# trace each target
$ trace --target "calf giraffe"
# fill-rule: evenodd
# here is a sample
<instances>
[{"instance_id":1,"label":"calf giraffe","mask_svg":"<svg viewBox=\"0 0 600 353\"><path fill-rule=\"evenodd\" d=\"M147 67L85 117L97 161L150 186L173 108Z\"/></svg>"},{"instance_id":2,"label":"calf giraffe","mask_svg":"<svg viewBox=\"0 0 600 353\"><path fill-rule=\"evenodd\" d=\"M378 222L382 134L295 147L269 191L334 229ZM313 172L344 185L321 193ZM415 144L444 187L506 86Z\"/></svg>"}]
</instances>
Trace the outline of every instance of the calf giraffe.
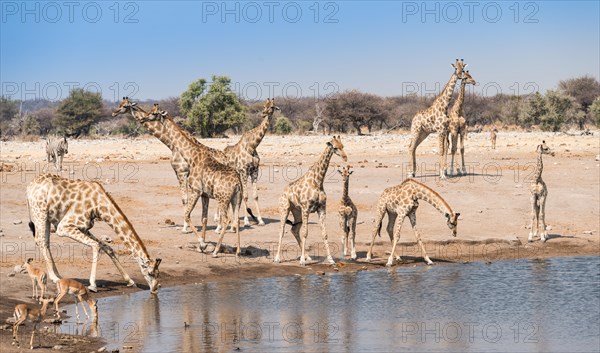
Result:
<instances>
[{"instance_id":1,"label":"calf giraffe","mask_svg":"<svg viewBox=\"0 0 600 353\"><path fill-rule=\"evenodd\" d=\"M27 196L30 218L29 226L33 233L36 243L40 247L45 260L50 279L56 283L60 278L55 263L49 248L50 224L54 225L57 236L65 236L91 247L93 251L89 290L96 291L96 267L100 249L106 253L111 259L123 278L128 282L128 286L135 286L134 282L125 271L117 258L113 249L94 235L90 231L97 219L104 221L113 229L137 261L142 273L148 284L152 293L158 291L158 267L161 259L151 260L144 244L127 218L116 203L99 182L92 181L70 180L55 175L47 174L38 176L27 186Z\"/></svg>"},{"instance_id":2,"label":"calf giraffe","mask_svg":"<svg viewBox=\"0 0 600 353\"><path fill-rule=\"evenodd\" d=\"M39 285L41 292L41 296L38 298L43 298L47 287L47 275L44 270L35 267L31 265L34 259L30 257L22 266L27 272L32 282L32 298L38 299L37 292L38 294L37 288Z\"/></svg>"},{"instance_id":3,"label":"calf giraffe","mask_svg":"<svg viewBox=\"0 0 600 353\"><path fill-rule=\"evenodd\" d=\"M465 88L467 84L475 85L476 81L472 77L468 71L464 71L458 97L449 112L450 123L449 124L449 139L452 145L450 150L451 156L450 170L449 174L453 176L454 170L454 160L457 149L458 140L460 137L460 148L462 167L461 169L457 169L458 174L466 174L467 170L466 169L464 157L464 140L467 132L466 125L466 120L463 115L463 106L465 95Z\"/></svg>"},{"instance_id":4,"label":"calf giraffe","mask_svg":"<svg viewBox=\"0 0 600 353\"><path fill-rule=\"evenodd\" d=\"M305 247L308 234L308 223L309 213L318 212L322 235L327 255L328 263L335 264L331 255L328 243L325 225L326 211L326 194L323 188L323 183L329 164L331 158L334 153L340 156L344 161L348 161L340 137L333 137L331 141L327 142L327 146L317 162L302 176L285 187L284 192L280 199L279 207L281 223L280 234L277 253L274 262L280 263L280 251L286 223L292 223L291 231L301 248L300 265L305 265L307 261L311 261L311 258L305 254ZM294 224L286 219L291 211L294 217ZM301 238L300 236L300 229L304 230Z\"/></svg>"},{"instance_id":5,"label":"calf giraffe","mask_svg":"<svg viewBox=\"0 0 600 353\"><path fill-rule=\"evenodd\" d=\"M357 258L355 247L356 228L357 218L357 208L348 195L349 181L350 175L354 172L350 170L351 166L350 165L343 167L342 171L338 170L338 172L342 175L343 183L343 189L342 196L339 207L340 225L344 234L342 237L342 256L344 256L351 251L351 259L354 260ZM348 240L351 231L352 235ZM349 239L351 243L347 243Z\"/></svg>"},{"instance_id":6,"label":"calf giraffe","mask_svg":"<svg viewBox=\"0 0 600 353\"><path fill-rule=\"evenodd\" d=\"M409 148L410 159L409 176L414 178L416 170L416 149L428 135L434 132L438 132L440 175L442 179L446 177L447 140L449 120L447 113L448 107L457 81L462 78L463 70L468 65L457 59L455 63L450 65L455 69L450 79L443 90L434 101L431 107L416 113L411 122L411 140Z\"/></svg>"},{"instance_id":7,"label":"calf giraffe","mask_svg":"<svg viewBox=\"0 0 600 353\"><path fill-rule=\"evenodd\" d=\"M404 218L408 217L418 243L422 250L425 262L429 265L433 264L427 254L419 233L416 227L416 211L419 205L418 200L423 200L429 203L436 208L439 212L443 214L447 221L447 226L451 229L453 237L456 237L457 231L457 223L460 213L454 213L450 207L444 199L432 189L425 185L412 179L407 179L401 184L385 189L378 201L376 221L372 234L372 241L367 256L367 261L370 261L375 238L380 232L384 215L387 213L389 221L387 228L388 234L392 243L392 250L386 266L392 266L396 247L399 238ZM400 260L399 255L396 259Z\"/></svg>"},{"instance_id":8,"label":"calf giraffe","mask_svg":"<svg viewBox=\"0 0 600 353\"><path fill-rule=\"evenodd\" d=\"M554 157L554 154L543 140L542 144L538 145L536 150L538 154L537 164L533 176L532 182L530 186L530 200L532 208L531 217L531 229L528 238L529 243L533 241L533 236L539 234L542 242L547 241L547 235L545 219L545 210L546 200L548 193L547 187L542 178L543 165L542 156L544 154L548 154Z\"/></svg>"}]
</instances>

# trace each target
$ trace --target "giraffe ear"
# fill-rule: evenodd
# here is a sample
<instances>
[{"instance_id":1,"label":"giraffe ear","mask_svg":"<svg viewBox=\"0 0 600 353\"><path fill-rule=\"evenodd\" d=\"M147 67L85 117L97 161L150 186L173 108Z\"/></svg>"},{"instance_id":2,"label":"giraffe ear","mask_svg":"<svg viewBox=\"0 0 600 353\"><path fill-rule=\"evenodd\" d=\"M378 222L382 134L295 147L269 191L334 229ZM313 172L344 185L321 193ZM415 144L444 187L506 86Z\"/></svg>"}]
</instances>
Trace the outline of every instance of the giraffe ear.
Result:
<instances>
[{"instance_id":1,"label":"giraffe ear","mask_svg":"<svg viewBox=\"0 0 600 353\"><path fill-rule=\"evenodd\" d=\"M327 144L329 147L333 147L332 143L328 141Z\"/></svg>"},{"instance_id":2,"label":"giraffe ear","mask_svg":"<svg viewBox=\"0 0 600 353\"><path fill-rule=\"evenodd\" d=\"M464 64L463 68L466 68L468 65L469 64Z\"/></svg>"},{"instance_id":3,"label":"giraffe ear","mask_svg":"<svg viewBox=\"0 0 600 353\"><path fill-rule=\"evenodd\" d=\"M130 104L133 106L136 106L137 104L138 103L134 102Z\"/></svg>"},{"instance_id":4,"label":"giraffe ear","mask_svg":"<svg viewBox=\"0 0 600 353\"><path fill-rule=\"evenodd\" d=\"M341 170L337 169L337 171L339 174L343 174Z\"/></svg>"},{"instance_id":5,"label":"giraffe ear","mask_svg":"<svg viewBox=\"0 0 600 353\"><path fill-rule=\"evenodd\" d=\"M155 261L155 262L152 272L155 273L157 271L160 264L162 260L163 259L157 258Z\"/></svg>"},{"instance_id":6,"label":"giraffe ear","mask_svg":"<svg viewBox=\"0 0 600 353\"><path fill-rule=\"evenodd\" d=\"M349 172L350 176L354 171L352 170L350 170Z\"/></svg>"},{"instance_id":7,"label":"giraffe ear","mask_svg":"<svg viewBox=\"0 0 600 353\"><path fill-rule=\"evenodd\" d=\"M449 221L450 219L450 214L449 213L445 213L445 219L446 217Z\"/></svg>"}]
</instances>

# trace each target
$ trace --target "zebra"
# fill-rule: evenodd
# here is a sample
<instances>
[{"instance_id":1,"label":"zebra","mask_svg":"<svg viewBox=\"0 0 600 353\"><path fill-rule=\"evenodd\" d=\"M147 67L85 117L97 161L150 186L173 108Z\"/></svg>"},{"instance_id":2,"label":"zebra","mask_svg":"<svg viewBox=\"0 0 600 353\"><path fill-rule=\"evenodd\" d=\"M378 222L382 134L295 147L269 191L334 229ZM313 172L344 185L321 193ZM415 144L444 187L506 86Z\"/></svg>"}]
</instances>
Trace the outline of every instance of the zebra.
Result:
<instances>
[{"instance_id":1,"label":"zebra","mask_svg":"<svg viewBox=\"0 0 600 353\"><path fill-rule=\"evenodd\" d=\"M46 143L46 149L47 159L48 163L53 162L54 164L55 171L59 172L62 171L62 166L63 156L68 153L68 143L66 137L60 138L52 137L48 136Z\"/></svg>"}]
</instances>

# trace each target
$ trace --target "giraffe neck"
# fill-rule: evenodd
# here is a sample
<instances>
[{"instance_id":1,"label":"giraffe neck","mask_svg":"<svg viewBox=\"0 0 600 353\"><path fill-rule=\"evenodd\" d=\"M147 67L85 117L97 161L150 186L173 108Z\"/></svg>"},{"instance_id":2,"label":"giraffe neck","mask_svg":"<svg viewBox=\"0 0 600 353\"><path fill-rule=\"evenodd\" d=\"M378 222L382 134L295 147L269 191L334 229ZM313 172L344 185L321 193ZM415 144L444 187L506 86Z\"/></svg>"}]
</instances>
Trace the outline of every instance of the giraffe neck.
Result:
<instances>
[{"instance_id":1,"label":"giraffe neck","mask_svg":"<svg viewBox=\"0 0 600 353\"><path fill-rule=\"evenodd\" d=\"M461 82L461 85L458 96L452 108L453 115L458 116L462 116L464 99L465 98L465 94L466 82Z\"/></svg>"},{"instance_id":2,"label":"giraffe neck","mask_svg":"<svg viewBox=\"0 0 600 353\"><path fill-rule=\"evenodd\" d=\"M442 111L446 112L451 98L456 84L458 80L458 76L454 72L446 85L444 89L440 94L434 101L433 106L439 107Z\"/></svg>"},{"instance_id":3,"label":"giraffe neck","mask_svg":"<svg viewBox=\"0 0 600 353\"><path fill-rule=\"evenodd\" d=\"M316 184L322 188L323 182L328 169L330 160L333 154L333 147L328 144L326 148L320 157L320 158L311 168L309 172L311 175L313 180L315 180Z\"/></svg>"},{"instance_id":4,"label":"giraffe neck","mask_svg":"<svg viewBox=\"0 0 600 353\"><path fill-rule=\"evenodd\" d=\"M166 135L171 139L174 149L179 152L184 159L190 164L197 152L204 153L208 151L203 148L197 148L201 145L196 141L192 141L191 137L187 134L169 117L164 117L162 124L165 130Z\"/></svg>"},{"instance_id":5,"label":"giraffe neck","mask_svg":"<svg viewBox=\"0 0 600 353\"><path fill-rule=\"evenodd\" d=\"M147 114L142 108L135 106L130 111L135 120L142 123L142 124L152 135L156 137L164 144L170 149L173 150L173 141L168 134L166 129L162 123L158 121L152 120L152 121L144 119Z\"/></svg>"},{"instance_id":6,"label":"giraffe neck","mask_svg":"<svg viewBox=\"0 0 600 353\"><path fill-rule=\"evenodd\" d=\"M435 208L443 215L448 214L452 217L454 214L450 207L443 198L433 190L425 185L412 180L416 187L415 198L423 200L429 203Z\"/></svg>"},{"instance_id":7,"label":"giraffe neck","mask_svg":"<svg viewBox=\"0 0 600 353\"><path fill-rule=\"evenodd\" d=\"M111 227L123 242L128 249L132 251L132 256L140 263L147 263L150 259L146 248L132 225L116 203L108 193L102 188L104 191L100 198L100 204L103 205L99 207L99 217Z\"/></svg>"},{"instance_id":8,"label":"giraffe neck","mask_svg":"<svg viewBox=\"0 0 600 353\"><path fill-rule=\"evenodd\" d=\"M349 184L349 177L347 177L344 179L343 186L342 199L344 200L348 198Z\"/></svg>"},{"instance_id":9,"label":"giraffe neck","mask_svg":"<svg viewBox=\"0 0 600 353\"><path fill-rule=\"evenodd\" d=\"M534 173L533 178L534 182L540 182L543 169L542 153L538 153L538 158L535 172Z\"/></svg>"},{"instance_id":10,"label":"giraffe neck","mask_svg":"<svg viewBox=\"0 0 600 353\"><path fill-rule=\"evenodd\" d=\"M256 127L244 134L240 142L242 148L250 152L254 152L258 146L262 141L270 125L270 120L273 114L272 112L267 114L263 114L263 118L260 124Z\"/></svg>"}]
</instances>

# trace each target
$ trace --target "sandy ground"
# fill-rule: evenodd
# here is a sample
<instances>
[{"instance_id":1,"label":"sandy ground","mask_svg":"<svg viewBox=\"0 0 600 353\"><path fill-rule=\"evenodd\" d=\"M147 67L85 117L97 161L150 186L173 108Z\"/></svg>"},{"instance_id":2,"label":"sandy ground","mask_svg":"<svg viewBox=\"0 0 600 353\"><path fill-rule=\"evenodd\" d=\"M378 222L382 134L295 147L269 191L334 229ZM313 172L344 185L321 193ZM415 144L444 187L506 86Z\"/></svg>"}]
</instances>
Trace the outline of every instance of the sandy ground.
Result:
<instances>
[{"instance_id":1,"label":"sandy ground","mask_svg":"<svg viewBox=\"0 0 600 353\"><path fill-rule=\"evenodd\" d=\"M277 206L279 197L285 185L307 171L323 150L328 139L324 136L266 136L258 150L262 160L259 190L261 213L267 225L244 227L241 233L244 256L237 260L230 252L214 258L193 250L196 240L193 234L181 234L183 213L177 181L169 163L170 151L155 138L84 140L70 141L62 176L101 181L126 214L145 243L151 256L162 258L160 283L164 286L252 277L368 270L384 267L391 246L385 232L376 240L375 259L370 264L364 261L372 230L377 199L385 188L401 183L407 172L408 133L377 136L341 136L354 171L350 180L350 196L358 207L357 248L359 259L355 263L348 258L331 267L323 262L325 253L316 215L311 216L308 235L309 253L315 261L304 267L298 266L299 249L288 228L284 237L283 264L272 264L280 229ZM563 134L511 132L499 132L497 150L491 150L487 133L471 134L466 142L466 159L470 175L441 180L436 175L437 149L435 136L431 136L417 149L418 179L436 190L460 216L457 238L452 238L443 217L431 206L422 202L417 213L417 221L429 255L435 263L475 261L600 254L600 161L600 134L597 130L593 136L571 136ZM46 170L44 141L34 142L1 142L2 169L0 215L0 319L10 317L16 302L30 302L31 284L27 274L21 273L9 277L14 267L33 257L37 266L42 267L43 263L27 225L29 221L25 196L26 185L36 176ZM546 212L550 241L527 243L530 220L529 185L536 161L535 147L543 140L557 153L555 157L545 156L543 177L549 189ZM135 261L127 255L127 250L106 225L98 222L93 232L100 237L113 237L112 246L140 288L127 288L107 256L102 256L98 268L99 296L117 295L147 288ZM80 244L52 234L52 250L62 276L76 278L86 283L89 278L91 251ZM338 221L337 208L342 189L341 178L335 171L344 161L334 155L324 185L328 198L327 232L337 261L341 255L341 231ZM60 343L65 351L94 350L103 344L98 339L47 334L41 339L42 351ZM407 220L402 232L399 252L405 259L399 266L423 266L423 261ZM0 346L3 352L19 351L12 346L10 329L1 331ZM239 136L228 139L202 140L205 144L219 148L235 142ZM216 241L212 216L215 204L213 200L210 209L208 240ZM226 233L225 245L234 246L234 234ZM199 205L191 216L199 225L201 209ZM28 336L29 324L21 329L23 342Z\"/></svg>"}]
</instances>

